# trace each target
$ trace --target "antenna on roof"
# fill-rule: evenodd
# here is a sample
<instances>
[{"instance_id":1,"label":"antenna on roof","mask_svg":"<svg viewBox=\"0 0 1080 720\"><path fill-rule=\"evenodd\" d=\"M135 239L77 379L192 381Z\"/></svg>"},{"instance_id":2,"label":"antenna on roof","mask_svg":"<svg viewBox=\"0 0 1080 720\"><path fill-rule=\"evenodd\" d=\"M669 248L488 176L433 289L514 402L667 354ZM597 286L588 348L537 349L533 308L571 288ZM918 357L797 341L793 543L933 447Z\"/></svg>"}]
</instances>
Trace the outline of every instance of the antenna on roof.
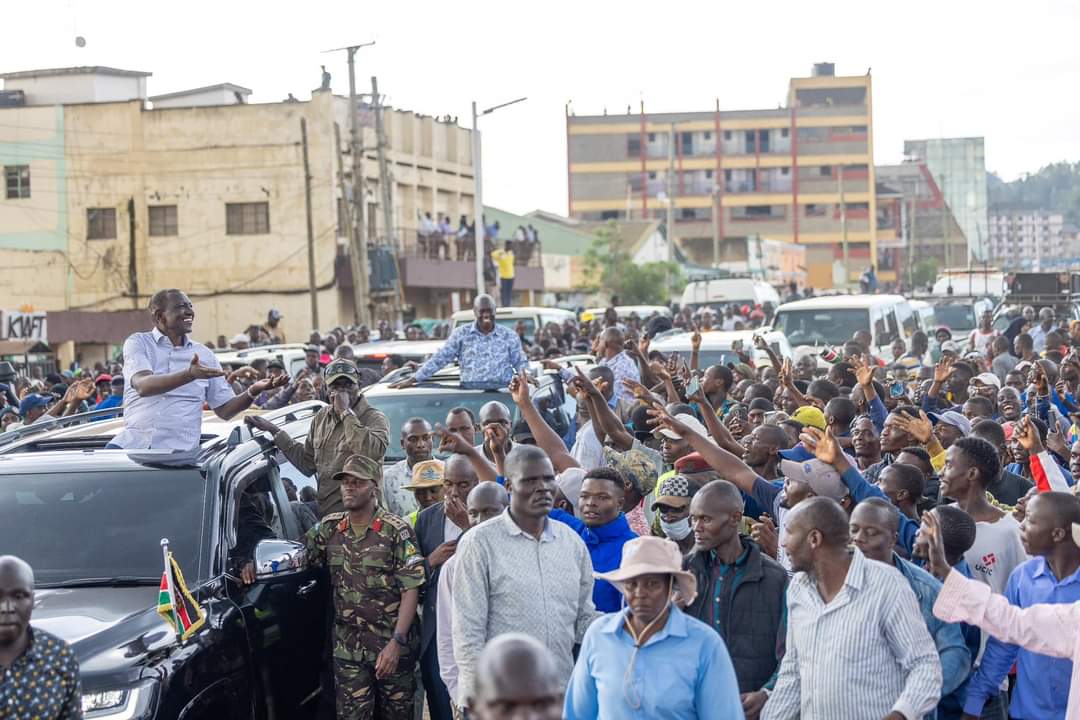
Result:
<instances>
[{"instance_id":1,"label":"antenna on roof","mask_svg":"<svg viewBox=\"0 0 1080 720\"><path fill-rule=\"evenodd\" d=\"M86 46L86 39L81 35L75 37L75 43L76 47L82 48Z\"/></svg>"}]
</instances>

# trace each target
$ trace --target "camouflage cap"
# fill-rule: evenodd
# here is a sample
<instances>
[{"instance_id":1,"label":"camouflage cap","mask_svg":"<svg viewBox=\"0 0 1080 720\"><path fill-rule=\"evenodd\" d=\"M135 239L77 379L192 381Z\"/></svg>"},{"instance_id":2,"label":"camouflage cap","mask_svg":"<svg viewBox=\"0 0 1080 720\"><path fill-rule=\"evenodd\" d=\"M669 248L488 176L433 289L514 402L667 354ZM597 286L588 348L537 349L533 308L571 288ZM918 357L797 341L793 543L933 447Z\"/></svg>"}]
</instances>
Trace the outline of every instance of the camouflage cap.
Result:
<instances>
[{"instance_id":1,"label":"camouflage cap","mask_svg":"<svg viewBox=\"0 0 1080 720\"><path fill-rule=\"evenodd\" d=\"M327 366L325 373L325 382L327 386L332 385L334 381L340 378L346 378L356 384L359 384L359 372L357 367L354 362L346 359L336 359Z\"/></svg>"},{"instance_id":2,"label":"camouflage cap","mask_svg":"<svg viewBox=\"0 0 1080 720\"><path fill-rule=\"evenodd\" d=\"M347 475L362 479L372 480L378 484L382 481L382 468L380 463L368 457L361 455L353 455L347 459L342 468L342 470L334 474L333 479L336 482L340 482L343 477Z\"/></svg>"},{"instance_id":3,"label":"camouflage cap","mask_svg":"<svg viewBox=\"0 0 1080 720\"><path fill-rule=\"evenodd\" d=\"M412 474L412 482L403 486L403 489L410 490L438 487L442 486L444 478L444 462L434 459L420 462L414 466Z\"/></svg>"},{"instance_id":4,"label":"camouflage cap","mask_svg":"<svg viewBox=\"0 0 1080 720\"><path fill-rule=\"evenodd\" d=\"M656 485L657 473L656 466L645 452L635 449L624 452L620 452L606 446L602 449L606 466L619 472L625 481L629 483L642 494L646 494Z\"/></svg>"}]
</instances>

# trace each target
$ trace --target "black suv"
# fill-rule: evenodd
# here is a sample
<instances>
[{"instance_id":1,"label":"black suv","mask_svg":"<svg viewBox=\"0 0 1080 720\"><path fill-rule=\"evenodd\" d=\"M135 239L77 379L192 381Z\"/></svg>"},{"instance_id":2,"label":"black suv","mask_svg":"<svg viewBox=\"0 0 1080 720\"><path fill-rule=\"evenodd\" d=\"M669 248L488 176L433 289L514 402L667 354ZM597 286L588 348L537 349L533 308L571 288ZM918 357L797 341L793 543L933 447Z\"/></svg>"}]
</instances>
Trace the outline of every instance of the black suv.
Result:
<instances>
[{"instance_id":1,"label":"black suv","mask_svg":"<svg viewBox=\"0 0 1080 720\"><path fill-rule=\"evenodd\" d=\"M102 449L112 433L95 434L94 423L85 423L74 442L71 429L56 428L0 449L0 550L22 557L34 567L37 585L32 624L69 641L81 665L83 702L87 718L162 719L276 718L313 717L317 708L327 628L328 580L325 574L308 568L299 524L280 480L284 462L269 440L237 422L228 433L204 435L202 447L190 453L161 453ZM190 589L207 614L204 628L182 644L156 611L163 562L160 542L166 537ZM304 437L320 402L308 402L263 415L297 438ZM254 561L257 581L246 587L237 578L241 565ZM251 535L252 507L256 508L260 532Z\"/></svg>"}]
</instances>

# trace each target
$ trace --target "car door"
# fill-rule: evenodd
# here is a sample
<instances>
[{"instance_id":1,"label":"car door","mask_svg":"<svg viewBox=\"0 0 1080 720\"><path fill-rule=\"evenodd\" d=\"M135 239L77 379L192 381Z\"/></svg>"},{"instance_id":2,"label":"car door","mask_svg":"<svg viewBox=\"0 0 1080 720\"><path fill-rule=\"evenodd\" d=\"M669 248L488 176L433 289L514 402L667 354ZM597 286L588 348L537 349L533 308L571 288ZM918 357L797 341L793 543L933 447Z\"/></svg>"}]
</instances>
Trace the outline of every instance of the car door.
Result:
<instances>
[{"instance_id":1,"label":"car door","mask_svg":"<svg viewBox=\"0 0 1080 720\"><path fill-rule=\"evenodd\" d=\"M287 718L314 712L319 692L319 675L326 655L328 596L329 579L325 571L307 567L275 571L265 563L260 567L255 553L233 552L229 559L230 574L238 575L244 562L249 560L256 563L257 580L251 586L234 585L234 601L243 615L250 645L256 686L262 689L270 717ZM249 496L258 496L262 510L260 529L254 534L278 540L303 541L300 527L287 498L276 463L265 455L236 472L229 482L228 521L225 526L230 533L225 546L237 551L249 545L251 535L244 525L252 523Z\"/></svg>"}]
</instances>

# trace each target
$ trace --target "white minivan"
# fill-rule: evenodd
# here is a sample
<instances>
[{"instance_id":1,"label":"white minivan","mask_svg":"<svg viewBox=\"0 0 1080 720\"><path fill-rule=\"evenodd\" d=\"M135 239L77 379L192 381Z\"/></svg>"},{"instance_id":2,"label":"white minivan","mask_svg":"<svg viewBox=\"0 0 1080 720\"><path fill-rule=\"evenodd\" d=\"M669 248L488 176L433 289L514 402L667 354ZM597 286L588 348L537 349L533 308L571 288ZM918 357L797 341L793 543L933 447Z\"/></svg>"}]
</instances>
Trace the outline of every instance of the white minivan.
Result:
<instances>
[{"instance_id":1,"label":"white minivan","mask_svg":"<svg viewBox=\"0 0 1080 720\"><path fill-rule=\"evenodd\" d=\"M722 306L735 304L742 305L761 305L768 315L780 304L780 297L775 288L766 282L745 278L706 280L691 282L684 289L681 300L681 306L694 310L707 306L715 310Z\"/></svg>"},{"instance_id":2,"label":"white minivan","mask_svg":"<svg viewBox=\"0 0 1080 720\"><path fill-rule=\"evenodd\" d=\"M907 342L918 327L918 322L907 299L898 295L836 295L810 298L783 304L777 310L773 325L773 329L784 333L793 348L797 359L807 354L817 354L826 346L832 346L839 352L858 330L868 330L872 337L872 351L876 357L889 361L894 360L891 345L899 336ZM819 356L819 365L827 365Z\"/></svg>"}]
</instances>

